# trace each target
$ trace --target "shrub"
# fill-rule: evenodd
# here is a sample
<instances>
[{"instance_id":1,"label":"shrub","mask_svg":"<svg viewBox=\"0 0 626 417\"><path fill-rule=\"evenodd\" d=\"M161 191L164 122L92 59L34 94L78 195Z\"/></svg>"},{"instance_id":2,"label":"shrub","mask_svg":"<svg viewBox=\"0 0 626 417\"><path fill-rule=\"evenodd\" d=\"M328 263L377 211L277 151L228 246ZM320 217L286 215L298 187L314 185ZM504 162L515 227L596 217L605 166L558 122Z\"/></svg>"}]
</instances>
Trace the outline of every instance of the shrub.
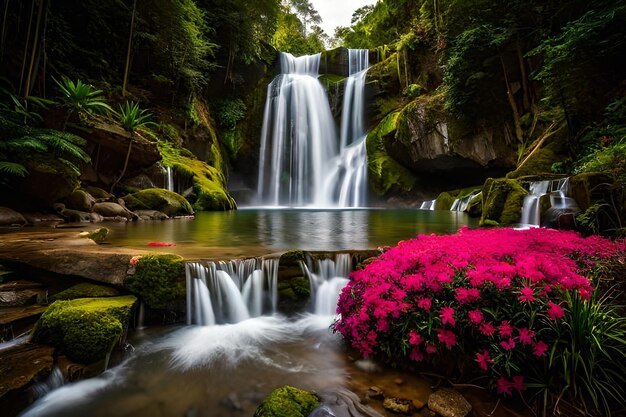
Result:
<instances>
[{"instance_id":1,"label":"shrub","mask_svg":"<svg viewBox=\"0 0 626 417\"><path fill-rule=\"evenodd\" d=\"M517 230L509 229L490 229L470 230L464 227L457 234L444 236L424 235L400 243L363 269L352 273L350 282L342 291L336 311L342 316L333 327L365 356L378 356L393 363L426 362L445 365L456 359L454 374L484 375L499 394L510 395L516 392L542 390L581 404L595 404L597 398L607 406L597 405L596 410L608 409L610 401L625 402L623 388L626 383L626 357L615 353L626 351L626 324L602 309L608 327L612 329L611 336L597 334L591 331L586 335L588 346L596 337L603 341L607 339L619 349L594 349L592 358L581 353L582 345L577 345L578 361L588 361L572 370L572 358L562 349L582 334L564 330L579 323L581 305L592 311L597 308L591 283L585 274L590 274L597 260L624 254L626 244L597 237L583 238L576 233L542 229ZM582 389L584 383L573 385L572 380L596 380L595 389L604 389L604 394L590 397L591 389ZM593 375L585 375L595 363L608 363L611 358L615 360L614 367L604 375L601 366L595 366Z\"/></svg>"}]
</instances>

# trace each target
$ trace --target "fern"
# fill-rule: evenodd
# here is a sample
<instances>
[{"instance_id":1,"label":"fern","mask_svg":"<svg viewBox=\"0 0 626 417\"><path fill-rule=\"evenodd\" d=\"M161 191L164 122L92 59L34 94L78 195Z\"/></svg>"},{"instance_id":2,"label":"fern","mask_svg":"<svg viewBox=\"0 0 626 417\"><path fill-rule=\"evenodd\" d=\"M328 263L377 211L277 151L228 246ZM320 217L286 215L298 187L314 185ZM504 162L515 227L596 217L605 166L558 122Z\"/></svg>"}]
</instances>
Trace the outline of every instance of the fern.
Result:
<instances>
[{"instance_id":1,"label":"fern","mask_svg":"<svg viewBox=\"0 0 626 417\"><path fill-rule=\"evenodd\" d=\"M0 172L7 174L21 177L25 177L28 173L27 169L22 165L17 163L5 161L0 161Z\"/></svg>"}]
</instances>

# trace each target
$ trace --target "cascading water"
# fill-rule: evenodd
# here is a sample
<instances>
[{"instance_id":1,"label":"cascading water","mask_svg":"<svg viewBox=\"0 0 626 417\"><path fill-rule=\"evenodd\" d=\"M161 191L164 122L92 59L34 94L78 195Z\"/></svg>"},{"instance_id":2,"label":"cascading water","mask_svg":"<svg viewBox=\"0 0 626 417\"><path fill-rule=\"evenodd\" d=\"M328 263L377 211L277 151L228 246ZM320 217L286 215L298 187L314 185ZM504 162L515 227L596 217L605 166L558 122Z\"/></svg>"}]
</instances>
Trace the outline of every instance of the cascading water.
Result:
<instances>
[{"instance_id":1,"label":"cascading water","mask_svg":"<svg viewBox=\"0 0 626 417\"><path fill-rule=\"evenodd\" d=\"M432 199L434 200L423 201L419 208L419 209L424 210L435 210L436 200L437 199Z\"/></svg>"},{"instance_id":2,"label":"cascading water","mask_svg":"<svg viewBox=\"0 0 626 417\"><path fill-rule=\"evenodd\" d=\"M366 73L368 66L368 50L348 50L349 70L344 97L340 140L338 144L334 121L326 93L318 79L320 54L296 58L286 53L280 53L281 74L272 81L268 88L261 138L257 192L261 203L272 206L358 207L365 206L367 186L364 109L364 89Z\"/></svg>"},{"instance_id":3,"label":"cascading water","mask_svg":"<svg viewBox=\"0 0 626 417\"><path fill-rule=\"evenodd\" d=\"M336 310L337 304L341 290L349 281L347 277L352 268L351 254L343 253L335 255L335 260L330 258L317 260L313 268L313 273L303 262L302 267L305 274L309 279L311 288L313 312L317 315L327 316L336 314Z\"/></svg>"},{"instance_id":4,"label":"cascading water","mask_svg":"<svg viewBox=\"0 0 626 417\"><path fill-rule=\"evenodd\" d=\"M174 185L174 172L172 168L173 167L165 167L165 174L164 172L165 178L165 187L167 190L175 192L176 191Z\"/></svg>"},{"instance_id":5,"label":"cascading water","mask_svg":"<svg viewBox=\"0 0 626 417\"><path fill-rule=\"evenodd\" d=\"M472 199L476 196L482 193L480 192L482 191L474 191L469 195L464 198L460 199L459 198L455 199L450 209L450 211L464 212L467 208Z\"/></svg>"},{"instance_id":6,"label":"cascading water","mask_svg":"<svg viewBox=\"0 0 626 417\"><path fill-rule=\"evenodd\" d=\"M524 197L521 219L520 223L524 225L537 226L541 224L540 201L541 197L550 193L555 193L559 196L561 201L565 201L569 181L567 177L563 179L532 182L529 187L529 194ZM555 203L553 198L551 195L551 204Z\"/></svg>"}]
</instances>

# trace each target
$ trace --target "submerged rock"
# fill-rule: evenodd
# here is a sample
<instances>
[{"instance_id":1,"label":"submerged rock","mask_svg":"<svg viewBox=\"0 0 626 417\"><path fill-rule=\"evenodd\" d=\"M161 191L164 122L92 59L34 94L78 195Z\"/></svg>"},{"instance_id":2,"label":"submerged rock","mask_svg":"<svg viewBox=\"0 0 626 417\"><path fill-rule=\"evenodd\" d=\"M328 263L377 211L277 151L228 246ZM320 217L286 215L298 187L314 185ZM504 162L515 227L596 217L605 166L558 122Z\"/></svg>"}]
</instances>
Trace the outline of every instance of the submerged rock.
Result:
<instances>
[{"instance_id":1,"label":"submerged rock","mask_svg":"<svg viewBox=\"0 0 626 417\"><path fill-rule=\"evenodd\" d=\"M283 386L272 391L270 394L256 410L253 417L307 417L320 403L318 396L314 393L306 391L290 386Z\"/></svg>"},{"instance_id":2,"label":"submerged rock","mask_svg":"<svg viewBox=\"0 0 626 417\"><path fill-rule=\"evenodd\" d=\"M135 296L125 296L121 297L101 298L83 298L67 301L55 301L41 317L33 333L32 340L38 343L52 345L64 353L71 359L81 363L92 363L105 358L119 339L127 325L132 307L136 301Z\"/></svg>"},{"instance_id":3,"label":"submerged rock","mask_svg":"<svg viewBox=\"0 0 626 417\"><path fill-rule=\"evenodd\" d=\"M429 396L428 403L428 408L443 417L466 417L472 409L472 407L466 399L456 390L449 388L445 388L436 391Z\"/></svg>"}]
</instances>

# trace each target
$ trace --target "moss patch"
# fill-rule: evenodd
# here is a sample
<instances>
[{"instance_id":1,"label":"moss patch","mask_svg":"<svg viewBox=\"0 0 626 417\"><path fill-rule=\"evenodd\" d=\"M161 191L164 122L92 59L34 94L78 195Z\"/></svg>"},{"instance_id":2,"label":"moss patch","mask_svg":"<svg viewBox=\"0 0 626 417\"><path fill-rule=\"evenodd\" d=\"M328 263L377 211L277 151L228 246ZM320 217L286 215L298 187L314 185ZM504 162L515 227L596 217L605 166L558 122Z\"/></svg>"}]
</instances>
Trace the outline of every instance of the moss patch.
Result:
<instances>
[{"instance_id":1,"label":"moss patch","mask_svg":"<svg viewBox=\"0 0 626 417\"><path fill-rule=\"evenodd\" d=\"M119 339L128 321L131 309L136 300L135 296L122 296L124 297L100 298L83 298L67 301L56 301L49 307L39 320L32 337L33 342L52 345L64 353L71 359L81 363L92 363L102 359L108 354Z\"/></svg>"},{"instance_id":2,"label":"moss patch","mask_svg":"<svg viewBox=\"0 0 626 417\"><path fill-rule=\"evenodd\" d=\"M89 232L83 232L79 234L79 236L85 238L90 239L96 243L99 244L103 242L106 238L109 232L109 229L105 227L101 227L97 229Z\"/></svg>"},{"instance_id":3,"label":"moss patch","mask_svg":"<svg viewBox=\"0 0 626 417\"><path fill-rule=\"evenodd\" d=\"M450 210L455 200L454 196L447 192L443 192L439 194L440 195L436 198L435 205L435 209L438 210Z\"/></svg>"},{"instance_id":4,"label":"moss patch","mask_svg":"<svg viewBox=\"0 0 626 417\"><path fill-rule=\"evenodd\" d=\"M551 173L551 168L554 163L564 160L567 152L567 145L569 133L566 125L564 123L558 130L549 140L548 142L543 144L541 148L535 151L514 171L507 174L507 178L517 178L529 175L536 175L544 173Z\"/></svg>"},{"instance_id":5,"label":"moss patch","mask_svg":"<svg viewBox=\"0 0 626 417\"><path fill-rule=\"evenodd\" d=\"M62 300L70 300L80 298L88 298L111 297L119 296L119 292L117 289L110 287L96 284L86 283L80 283L69 288L49 298L51 301Z\"/></svg>"},{"instance_id":6,"label":"moss patch","mask_svg":"<svg viewBox=\"0 0 626 417\"><path fill-rule=\"evenodd\" d=\"M169 216L186 215L193 214L193 209L187 200L177 193L163 189L157 188L152 188L139 191L124 197L124 201L127 208L131 210L156 210L164 213Z\"/></svg>"},{"instance_id":7,"label":"moss patch","mask_svg":"<svg viewBox=\"0 0 626 417\"><path fill-rule=\"evenodd\" d=\"M469 203L467 208L466 211L470 216L476 218L481 217L482 213L482 193L480 193L472 198Z\"/></svg>"},{"instance_id":8,"label":"moss patch","mask_svg":"<svg viewBox=\"0 0 626 417\"><path fill-rule=\"evenodd\" d=\"M146 303L150 307L154 309L164 309L169 302L185 297L185 276L184 259L178 255L168 254L152 254L143 256L140 258L135 267L135 273L127 276L123 283L124 287L134 293L138 294Z\"/></svg>"},{"instance_id":9,"label":"moss patch","mask_svg":"<svg viewBox=\"0 0 626 417\"><path fill-rule=\"evenodd\" d=\"M270 394L257 409L254 414L254 417L307 417L320 403L319 398L316 394L289 386L284 386L274 390Z\"/></svg>"},{"instance_id":10,"label":"moss patch","mask_svg":"<svg viewBox=\"0 0 626 417\"><path fill-rule=\"evenodd\" d=\"M389 156L385 147L385 140L393 140L396 129L399 112L394 112L383 119L377 127L370 132L366 140L367 153L368 157L368 175L370 186L375 193L382 196L391 191L396 192L409 192L415 187L416 179L411 172L391 157Z\"/></svg>"},{"instance_id":11,"label":"moss patch","mask_svg":"<svg viewBox=\"0 0 626 417\"><path fill-rule=\"evenodd\" d=\"M505 225L519 222L524 198L528 193L526 190L518 181L504 178L494 179L489 178L484 184L482 198L482 214L480 222L481 225L493 225L491 222L498 224Z\"/></svg>"}]
</instances>

